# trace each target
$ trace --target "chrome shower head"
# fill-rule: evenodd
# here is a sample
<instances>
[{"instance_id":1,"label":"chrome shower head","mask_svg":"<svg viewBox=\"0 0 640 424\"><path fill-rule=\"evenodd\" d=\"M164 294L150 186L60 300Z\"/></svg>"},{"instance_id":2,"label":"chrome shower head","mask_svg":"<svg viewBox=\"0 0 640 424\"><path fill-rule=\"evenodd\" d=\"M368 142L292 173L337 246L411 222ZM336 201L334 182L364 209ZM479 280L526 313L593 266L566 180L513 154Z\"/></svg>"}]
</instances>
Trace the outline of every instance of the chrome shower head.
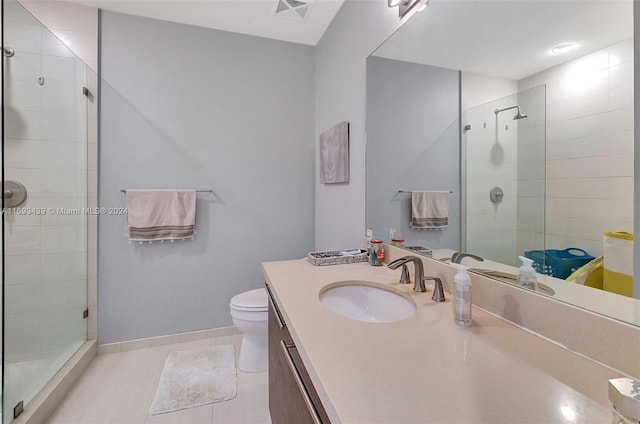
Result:
<instances>
[{"instance_id":1,"label":"chrome shower head","mask_svg":"<svg viewBox=\"0 0 640 424\"><path fill-rule=\"evenodd\" d=\"M501 112L508 110L515 109L517 109L517 114L512 118L515 120L523 119L528 117L528 115L524 113L521 112L519 106L516 105L502 109L495 109L494 112L496 116Z\"/></svg>"}]
</instances>

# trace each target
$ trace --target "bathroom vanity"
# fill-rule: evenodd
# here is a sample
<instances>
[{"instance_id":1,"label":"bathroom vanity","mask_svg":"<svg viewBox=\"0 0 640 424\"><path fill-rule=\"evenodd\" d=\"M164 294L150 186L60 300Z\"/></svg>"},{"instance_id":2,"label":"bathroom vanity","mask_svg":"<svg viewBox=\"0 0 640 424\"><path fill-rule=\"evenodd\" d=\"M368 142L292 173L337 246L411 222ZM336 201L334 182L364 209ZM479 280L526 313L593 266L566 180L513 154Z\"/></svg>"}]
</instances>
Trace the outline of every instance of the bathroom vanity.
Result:
<instances>
[{"instance_id":1,"label":"bathroom vanity","mask_svg":"<svg viewBox=\"0 0 640 424\"><path fill-rule=\"evenodd\" d=\"M269 320L270 366L270 406L273 423L297 422L371 423L462 422L470 423L563 422L610 422L611 416L607 392L608 379L621 377L619 373L509 323L474 306L472 327L461 327L453 324L450 294L444 304L431 301L431 289L424 293L413 292L410 284L398 284L401 272L362 263L332 266L315 266L303 259L263 263L263 270L272 298ZM415 313L408 318L392 322L365 322L345 317L329 310L319 300L327 288L353 281L390 290L415 304Z\"/></svg>"}]
</instances>

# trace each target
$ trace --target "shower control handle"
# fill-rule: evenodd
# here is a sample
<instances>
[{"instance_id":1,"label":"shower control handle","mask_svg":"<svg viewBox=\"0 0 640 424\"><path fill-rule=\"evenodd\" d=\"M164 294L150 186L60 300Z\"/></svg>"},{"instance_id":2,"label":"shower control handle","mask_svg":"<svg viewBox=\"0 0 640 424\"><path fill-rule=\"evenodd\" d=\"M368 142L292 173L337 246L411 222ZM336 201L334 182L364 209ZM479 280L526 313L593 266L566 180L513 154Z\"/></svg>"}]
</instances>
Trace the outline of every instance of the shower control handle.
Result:
<instances>
[{"instance_id":1,"label":"shower control handle","mask_svg":"<svg viewBox=\"0 0 640 424\"><path fill-rule=\"evenodd\" d=\"M15 207L19 206L25 202L27 198L27 191L26 187L22 184L16 181L10 181L8 180L3 182L3 191L4 207Z\"/></svg>"},{"instance_id":2,"label":"shower control handle","mask_svg":"<svg viewBox=\"0 0 640 424\"><path fill-rule=\"evenodd\" d=\"M503 190L499 187L495 186L497 187L493 187L490 191L490 195L489 197L492 204L497 205L501 203L503 199L504 195L504 194Z\"/></svg>"}]
</instances>

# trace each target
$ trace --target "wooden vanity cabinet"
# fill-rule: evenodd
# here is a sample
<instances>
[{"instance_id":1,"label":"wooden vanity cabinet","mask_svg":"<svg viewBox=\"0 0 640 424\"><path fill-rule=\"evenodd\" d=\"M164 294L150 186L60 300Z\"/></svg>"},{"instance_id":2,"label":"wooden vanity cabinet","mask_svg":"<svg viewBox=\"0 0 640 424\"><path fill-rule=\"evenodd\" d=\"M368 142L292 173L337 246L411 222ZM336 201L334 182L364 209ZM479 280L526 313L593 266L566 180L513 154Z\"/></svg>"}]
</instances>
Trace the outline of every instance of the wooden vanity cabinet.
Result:
<instances>
[{"instance_id":1,"label":"wooden vanity cabinet","mask_svg":"<svg viewBox=\"0 0 640 424\"><path fill-rule=\"evenodd\" d=\"M272 424L330 424L329 420L312 383L271 292L267 283L266 287L269 297L268 325L269 359L269 406Z\"/></svg>"}]
</instances>

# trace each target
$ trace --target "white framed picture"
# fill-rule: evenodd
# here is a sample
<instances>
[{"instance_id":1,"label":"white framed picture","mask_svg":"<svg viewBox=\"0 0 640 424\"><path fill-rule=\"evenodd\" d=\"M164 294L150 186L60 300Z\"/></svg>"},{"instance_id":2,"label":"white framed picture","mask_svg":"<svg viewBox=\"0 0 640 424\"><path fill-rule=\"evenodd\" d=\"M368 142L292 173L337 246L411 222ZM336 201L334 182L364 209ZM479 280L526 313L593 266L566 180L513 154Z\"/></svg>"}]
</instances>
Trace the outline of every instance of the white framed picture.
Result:
<instances>
[{"instance_id":1,"label":"white framed picture","mask_svg":"<svg viewBox=\"0 0 640 424\"><path fill-rule=\"evenodd\" d=\"M344 120L320 135L319 147L320 151L320 179L322 184L344 183L348 183L350 174L349 167L349 123Z\"/></svg>"}]
</instances>

